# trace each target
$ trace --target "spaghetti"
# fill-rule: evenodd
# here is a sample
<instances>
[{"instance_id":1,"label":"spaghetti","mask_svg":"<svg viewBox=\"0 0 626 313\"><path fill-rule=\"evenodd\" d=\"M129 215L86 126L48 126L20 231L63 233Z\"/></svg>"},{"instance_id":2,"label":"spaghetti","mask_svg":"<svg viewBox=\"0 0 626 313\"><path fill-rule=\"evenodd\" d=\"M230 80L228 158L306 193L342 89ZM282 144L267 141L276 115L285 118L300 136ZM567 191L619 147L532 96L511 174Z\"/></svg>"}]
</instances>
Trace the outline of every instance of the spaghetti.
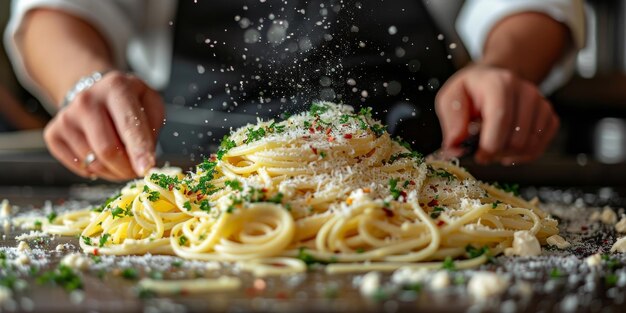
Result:
<instances>
[{"instance_id":1,"label":"spaghetti","mask_svg":"<svg viewBox=\"0 0 626 313\"><path fill-rule=\"evenodd\" d=\"M240 128L224 139L218 152L198 165L195 172L185 173L173 168L154 169L143 179L129 183L103 206L90 210L67 213L43 225L44 231L65 235L81 235L80 245L84 251L119 255L153 253L172 254L188 259L244 262L242 268L261 274L304 271L304 262L334 263L326 267L329 272L392 270L405 266L434 268L455 259L459 267L477 266L512 246L515 231L527 231L544 245L547 237L558 233L557 222L539 209L536 202L529 202L495 186L480 182L456 164L438 161L427 161L402 140L391 138L382 124L373 119L369 108L355 113L351 107L329 103L315 103L309 111L293 116L282 122L268 121Z\"/></svg>"}]
</instances>

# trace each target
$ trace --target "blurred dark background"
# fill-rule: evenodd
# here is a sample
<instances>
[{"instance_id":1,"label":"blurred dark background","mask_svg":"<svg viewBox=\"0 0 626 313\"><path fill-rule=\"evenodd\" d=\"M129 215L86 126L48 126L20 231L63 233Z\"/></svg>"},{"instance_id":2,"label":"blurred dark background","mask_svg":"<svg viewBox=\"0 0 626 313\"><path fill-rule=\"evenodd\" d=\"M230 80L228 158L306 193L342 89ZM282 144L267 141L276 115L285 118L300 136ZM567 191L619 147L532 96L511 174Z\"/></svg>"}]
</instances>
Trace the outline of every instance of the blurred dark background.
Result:
<instances>
[{"instance_id":1,"label":"blurred dark background","mask_svg":"<svg viewBox=\"0 0 626 313\"><path fill-rule=\"evenodd\" d=\"M471 159L462 160L462 165L468 167L478 178L488 181L515 182L525 185L546 186L608 186L626 189L626 1L611 1L587 0L587 46L578 54L576 74L569 83L550 96L561 117L562 127L550 150L539 160L531 164L502 167L497 165L484 167L475 165ZM73 183L93 183L81 179L68 172L47 153L42 137L42 129L50 117L41 104L18 84L2 46L0 50L0 185L9 186L32 185L65 185ZM448 42L457 44L456 49L449 50L456 65L461 66L468 61L467 55L454 31L453 24L461 1L444 0L431 3L432 14L447 16L447 22L439 22ZM167 162L187 168L196 163L184 155L160 155L160 164ZM4 30L10 12L9 1L0 1L0 33Z\"/></svg>"}]
</instances>

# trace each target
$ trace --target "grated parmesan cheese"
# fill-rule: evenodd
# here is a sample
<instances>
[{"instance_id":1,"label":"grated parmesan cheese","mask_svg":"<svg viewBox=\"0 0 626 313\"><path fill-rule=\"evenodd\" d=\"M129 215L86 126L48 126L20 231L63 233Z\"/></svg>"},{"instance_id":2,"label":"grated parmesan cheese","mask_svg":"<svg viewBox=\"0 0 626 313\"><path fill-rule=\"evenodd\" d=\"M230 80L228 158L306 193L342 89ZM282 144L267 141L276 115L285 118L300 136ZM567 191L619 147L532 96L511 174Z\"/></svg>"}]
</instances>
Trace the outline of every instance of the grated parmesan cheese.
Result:
<instances>
[{"instance_id":1,"label":"grated parmesan cheese","mask_svg":"<svg viewBox=\"0 0 626 313\"><path fill-rule=\"evenodd\" d=\"M17 248L17 251L22 252L26 251L30 251L31 249L27 242L23 241L20 241Z\"/></svg>"},{"instance_id":2,"label":"grated parmesan cheese","mask_svg":"<svg viewBox=\"0 0 626 313\"><path fill-rule=\"evenodd\" d=\"M617 223L615 225L615 230L620 233L626 233L626 216L622 215L621 220Z\"/></svg>"},{"instance_id":3,"label":"grated parmesan cheese","mask_svg":"<svg viewBox=\"0 0 626 313\"><path fill-rule=\"evenodd\" d=\"M610 251L613 252L625 253L626 251L626 237L621 237L623 238L619 238L612 246Z\"/></svg>"},{"instance_id":4,"label":"grated parmesan cheese","mask_svg":"<svg viewBox=\"0 0 626 313\"><path fill-rule=\"evenodd\" d=\"M539 242L533 234L528 231L516 231L514 234L513 247L505 249L505 255L510 256L510 255L527 256L537 256L541 254L541 247Z\"/></svg>"},{"instance_id":5,"label":"grated parmesan cheese","mask_svg":"<svg viewBox=\"0 0 626 313\"><path fill-rule=\"evenodd\" d=\"M554 246L555 246L560 249L565 249L571 246L571 244L562 237L559 235L552 235L546 239L546 241L549 245Z\"/></svg>"},{"instance_id":6,"label":"grated parmesan cheese","mask_svg":"<svg viewBox=\"0 0 626 313\"><path fill-rule=\"evenodd\" d=\"M483 300L487 298L492 297L498 296L504 292L508 287L509 284L508 279L495 273L482 271L474 273L470 280L468 284L468 291L475 299L479 300Z\"/></svg>"}]
</instances>

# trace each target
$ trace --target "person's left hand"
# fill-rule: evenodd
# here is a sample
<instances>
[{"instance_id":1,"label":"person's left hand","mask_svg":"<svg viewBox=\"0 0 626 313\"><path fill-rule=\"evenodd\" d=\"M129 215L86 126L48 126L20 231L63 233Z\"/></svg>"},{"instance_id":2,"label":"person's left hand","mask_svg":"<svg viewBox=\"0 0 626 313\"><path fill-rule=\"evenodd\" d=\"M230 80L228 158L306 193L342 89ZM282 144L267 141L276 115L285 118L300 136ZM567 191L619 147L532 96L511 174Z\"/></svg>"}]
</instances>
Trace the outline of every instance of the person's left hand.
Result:
<instances>
[{"instance_id":1,"label":"person's left hand","mask_svg":"<svg viewBox=\"0 0 626 313\"><path fill-rule=\"evenodd\" d=\"M449 149L456 147L469 136L468 127L472 121L478 120L482 122L478 148L474 159L481 164L496 162L506 165L532 161L543 153L559 128L559 119L551 105L543 96L535 84L518 76L512 71L500 68L476 64L464 68L451 77L439 92L436 98L436 111L441 123L443 134L442 148Z\"/></svg>"}]
</instances>

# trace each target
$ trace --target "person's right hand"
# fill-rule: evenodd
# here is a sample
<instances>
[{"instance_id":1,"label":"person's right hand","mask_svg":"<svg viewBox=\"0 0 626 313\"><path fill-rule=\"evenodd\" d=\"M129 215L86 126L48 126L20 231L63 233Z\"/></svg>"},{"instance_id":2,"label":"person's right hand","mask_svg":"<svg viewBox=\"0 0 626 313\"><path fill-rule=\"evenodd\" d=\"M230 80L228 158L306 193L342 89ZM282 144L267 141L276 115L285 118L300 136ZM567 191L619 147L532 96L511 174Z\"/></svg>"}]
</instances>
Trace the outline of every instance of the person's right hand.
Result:
<instances>
[{"instance_id":1,"label":"person's right hand","mask_svg":"<svg viewBox=\"0 0 626 313\"><path fill-rule=\"evenodd\" d=\"M114 181L125 180L144 175L155 163L155 144L159 129L163 126L164 106L159 94L138 78L118 71L113 71L108 73L90 88L79 93L73 101L59 112L45 128L44 139L53 156L75 173L84 177L97 177ZM96 160L87 166L84 161L89 153L95 153Z\"/></svg>"}]
</instances>

